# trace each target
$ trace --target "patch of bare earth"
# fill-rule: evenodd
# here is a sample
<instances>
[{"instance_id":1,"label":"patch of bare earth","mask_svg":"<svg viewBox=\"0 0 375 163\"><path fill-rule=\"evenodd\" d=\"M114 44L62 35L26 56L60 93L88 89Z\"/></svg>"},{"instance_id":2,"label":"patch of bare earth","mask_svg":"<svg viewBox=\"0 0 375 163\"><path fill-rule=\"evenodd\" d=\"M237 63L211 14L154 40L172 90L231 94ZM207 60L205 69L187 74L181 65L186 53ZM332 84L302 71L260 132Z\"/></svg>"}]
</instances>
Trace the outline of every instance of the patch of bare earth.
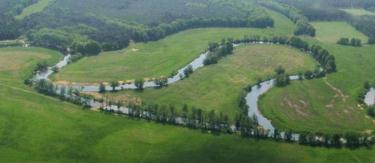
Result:
<instances>
[{"instance_id":1,"label":"patch of bare earth","mask_svg":"<svg viewBox=\"0 0 375 163\"><path fill-rule=\"evenodd\" d=\"M282 105L287 107L291 109L298 114L304 117L308 117L310 114L307 109L308 109L309 103L303 100L294 101L296 100L291 100L288 96L284 96L282 101Z\"/></svg>"},{"instance_id":2,"label":"patch of bare earth","mask_svg":"<svg viewBox=\"0 0 375 163\"><path fill-rule=\"evenodd\" d=\"M140 50L139 49L133 48L131 50L132 52L136 52Z\"/></svg>"},{"instance_id":3,"label":"patch of bare earth","mask_svg":"<svg viewBox=\"0 0 375 163\"><path fill-rule=\"evenodd\" d=\"M329 86L336 94L335 93L335 97L339 97L343 100L342 101L346 102L346 101L348 97L349 96L347 96L342 92L343 91L335 87L330 83L328 82L326 78L324 78L324 81L328 87Z\"/></svg>"}]
</instances>

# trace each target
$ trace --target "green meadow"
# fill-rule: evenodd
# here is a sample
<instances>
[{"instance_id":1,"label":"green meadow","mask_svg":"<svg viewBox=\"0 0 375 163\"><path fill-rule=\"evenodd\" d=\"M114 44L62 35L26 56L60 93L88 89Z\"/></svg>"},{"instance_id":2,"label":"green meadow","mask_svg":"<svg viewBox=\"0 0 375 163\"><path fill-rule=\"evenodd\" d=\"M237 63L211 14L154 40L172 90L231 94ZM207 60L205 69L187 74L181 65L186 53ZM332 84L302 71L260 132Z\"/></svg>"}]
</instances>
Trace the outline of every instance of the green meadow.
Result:
<instances>
[{"instance_id":1,"label":"green meadow","mask_svg":"<svg viewBox=\"0 0 375 163\"><path fill-rule=\"evenodd\" d=\"M356 30L356 29L346 22L312 22L311 24L315 27L317 31L316 35L317 40L318 40L325 43L335 43L341 38L356 38L361 39L362 43L367 43L368 39L369 38L362 33Z\"/></svg>"},{"instance_id":2,"label":"green meadow","mask_svg":"<svg viewBox=\"0 0 375 163\"><path fill-rule=\"evenodd\" d=\"M179 127L157 124L140 120L136 120L125 117L85 110L77 106L39 94L24 86L19 82L37 62L45 60L51 63L56 61L61 55L53 51L41 49L8 48L0 50L0 61L12 60L12 68L3 65L0 69L0 115L0 162L128 162L246 162L250 161L263 162L331 162L335 161L346 162L374 162L373 150L364 148L353 150L341 149L317 148L264 140L245 139L235 135L214 135ZM19 56L13 59L12 55Z\"/></svg>"}]
</instances>

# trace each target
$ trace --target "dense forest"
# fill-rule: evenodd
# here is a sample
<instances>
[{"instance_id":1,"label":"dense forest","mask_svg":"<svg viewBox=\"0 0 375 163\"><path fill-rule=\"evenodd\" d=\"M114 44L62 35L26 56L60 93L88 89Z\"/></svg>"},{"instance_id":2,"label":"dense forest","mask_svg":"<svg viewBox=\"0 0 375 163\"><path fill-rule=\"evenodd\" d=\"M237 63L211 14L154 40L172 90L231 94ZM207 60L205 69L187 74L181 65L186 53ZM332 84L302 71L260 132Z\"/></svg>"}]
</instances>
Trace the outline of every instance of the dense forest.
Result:
<instances>
[{"instance_id":1,"label":"dense forest","mask_svg":"<svg viewBox=\"0 0 375 163\"><path fill-rule=\"evenodd\" d=\"M22 35L26 36L28 40L32 45L45 47L65 51L69 48L74 53L85 55L94 55L102 51L118 50L127 47L131 40L138 42L144 42L157 40L169 35L186 29L204 27L253 27L260 28L273 27L273 21L263 9L256 7L250 2L242 0L231 1L229 2L217 0L177 0L173 1L165 0L147 0L143 1L123 0L112 3L107 1L93 0L79 0L53 1L44 11L30 15L21 20L15 20L14 16L22 12L19 8L23 8L31 4L35 3L35 0L23 0L25 5L22 7L14 6L16 11L7 9L11 14L2 16L1 24L5 24L0 30L0 40L14 39ZM12 6L12 1L7 1L8 6Z\"/></svg>"},{"instance_id":2,"label":"dense forest","mask_svg":"<svg viewBox=\"0 0 375 163\"><path fill-rule=\"evenodd\" d=\"M20 25L20 23L15 20L14 16L21 13L23 9L24 8L37 2L37 0L2 0L0 3L0 40L4 40L13 39L17 38L21 33L19 29Z\"/></svg>"},{"instance_id":3,"label":"dense forest","mask_svg":"<svg viewBox=\"0 0 375 163\"><path fill-rule=\"evenodd\" d=\"M252 1L238 0L233 1L213 0L176 0L172 2L168 0L146 0L142 1L126 0L117 1L113 3L96 0L77 0L53 1L44 11L30 15L21 20L16 20L15 16L21 13L24 8L37 2L37 0L5 0L0 2L0 24L0 40L8 40L15 39L24 35L32 45L45 47L65 51L69 48L74 54L89 55L95 55L103 51L117 50L127 47L131 41L140 42L155 41L169 35L186 29L204 27L255 27L260 28L273 27L274 22L265 11ZM297 27L294 32L295 35L306 35L315 36L315 30L308 20L330 21L335 20L344 20L350 23L358 30L369 36L369 43L375 43L375 21L374 16L352 16L337 7L362 7L370 10L375 6L374 2L367 0L354 1L350 0L340 1L333 0L325 1L310 1L304 0L300 1L294 0L279 0L275 1L256 1L262 6L283 14L293 21Z\"/></svg>"}]
</instances>

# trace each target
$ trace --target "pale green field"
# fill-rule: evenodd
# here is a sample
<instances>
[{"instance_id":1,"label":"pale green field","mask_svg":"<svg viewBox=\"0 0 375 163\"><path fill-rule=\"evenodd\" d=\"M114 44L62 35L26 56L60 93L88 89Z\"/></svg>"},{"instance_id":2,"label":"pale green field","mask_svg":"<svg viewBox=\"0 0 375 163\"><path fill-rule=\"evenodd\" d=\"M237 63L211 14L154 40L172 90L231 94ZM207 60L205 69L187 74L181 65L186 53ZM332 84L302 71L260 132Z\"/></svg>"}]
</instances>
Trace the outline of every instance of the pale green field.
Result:
<instances>
[{"instance_id":1,"label":"pale green field","mask_svg":"<svg viewBox=\"0 0 375 163\"><path fill-rule=\"evenodd\" d=\"M40 12L44 10L48 5L54 1L56 0L39 0L38 2L25 8L21 13L22 14L17 15L16 18L17 19L23 19L28 16L32 14Z\"/></svg>"},{"instance_id":2,"label":"pale green field","mask_svg":"<svg viewBox=\"0 0 375 163\"><path fill-rule=\"evenodd\" d=\"M148 78L164 76L168 76L174 71L186 65L206 50L209 42L217 42L224 38L241 38L246 35L250 34L267 35L288 35L293 32L294 27L293 23L285 17L270 11L269 12L276 21L275 28L264 29L244 28L208 28L187 30L167 37L161 40L153 42L132 44L130 47L120 51L103 53L97 56L85 58L65 68L59 73L52 78L55 80L62 80L78 82L99 82L117 80L129 80L139 78Z\"/></svg>"},{"instance_id":3,"label":"pale green field","mask_svg":"<svg viewBox=\"0 0 375 163\"><path fill-rule=\"evenodd\" d=\"M344 37L347 38L358 38L362 40L362 43L367 43L368 39L369 38L362 33L358 31L353 27L349 24L345 22L312 22L311 24L315 27L317 31L316 36L317 34L316 38L320 41L326 43L336 43L339 39Z\"/></svg>"},{"instance_id":4,"label":"pale green field","mask_svg":"<svg viewBox=\"0 0 375 163\"><path fill-rule=\"evenodd\" d=\"M344 11L352 15L356 16L371 15L375 15L375 13L364 9L356 8L349 8L345 9L341 9Z\"/></svg>"},{"instance_id":5,"label":"pale green field","mask_svg":"<svg viewBox=\"0 0 375 163\"><path fill-rule=\"evenodd\" d=\"M214 110L228 114L233 118L239 110L238 105L238 101L241 90L250 84L255 84L258 79L264 79L275 74L274 70L279 66L284 67L288 73L295 74L300 71L313 70L316 64L312 58L295 49L276 45L248 45L236 48L234 54L225 58L216 65L211 65L198 70L192 74L189 78L159 90L152 89L148 89L142 92L132 91L126 91L107 95L117 100L128 98L128 95L138 97L149 103L163 104L167 105L172 104L179 108L186 104L190 106L195 106L207 111Z\"/></svg>"}]
</instances>

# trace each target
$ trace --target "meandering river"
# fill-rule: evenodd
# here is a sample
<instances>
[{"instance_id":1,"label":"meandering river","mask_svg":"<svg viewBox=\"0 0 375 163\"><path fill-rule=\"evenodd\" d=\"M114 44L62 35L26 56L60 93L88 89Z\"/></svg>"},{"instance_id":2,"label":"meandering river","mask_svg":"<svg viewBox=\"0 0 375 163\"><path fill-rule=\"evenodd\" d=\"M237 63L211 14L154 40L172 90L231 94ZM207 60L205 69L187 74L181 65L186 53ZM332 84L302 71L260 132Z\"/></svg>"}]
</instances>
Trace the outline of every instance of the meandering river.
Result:
<instances>
[{"instance_id":1,"label":"meandering river","mask_svg":"<svg viewBox=\"0 0 375 163\"><path fill-rule=\"evenodd\" d=\"M275 129L270 120L263 116L260 111L258 107L258 103L259 97L265 93L269 90L274 86L274 79L267 81L263 82L258 86L253 86L252 90L247 94L246 99L247 104L249 107L248 114L251 118L255 116L258 121L259 125L270 132L270 135L274 133ZM177 82L181 80L185 77L184 70L191 66L194 71L204 66L204 60L207 58L208 52L205 52L200 55L190 63L177 71L177 73L173 76L168 78L168 84L172 84ZM68 54L60 61L54 66L48 68L47 72L41 72L37 73L34 77L34 81L43 80L49 80L49 77L54 73L53 71L54 67L61 69L69 63L71 56L72 55ZM118 111L124 114L129 114L129 108L123 107L119 107L115 105L107 105L103 102L99 102L92 100L88 101L88 105L94 108L99 108L101 107L108 110ZM73 84L69 86L82 92L99 92L99 84L91 85L82 85L78 83ZM115 88L116 90L137 89L134 83L130 84L123 84ZM148 81L144 83L144 88L151 88L157 86L154 81ZM290 80L294 80L298 79L298 76L290 76ZM112 87L106 85L106 90L112 90ZM262 42L254 42L253 44L265 44ZM242 44L232 44L236 47L240 46ZM66 85L57 85L58 88Z\"/></svg>"},{"instance_id":2,"label":"meandering river","mask_svg":"<svg viewBox=\"0 0 375 163\"><path fill-rule=\"evenodd\" d=\"M248 106L248 116L253 117L255 116L260 126L269 131L269 136L273 136L275 129L270 120L263 116L258 107L258 101L261 96L271 89L274 85L275 80L271 79L263 82L258 85L252 87L252 90L247 94L246 98L246 102ZM184 70L191 66L194 71L204 66L204 60L207 58L208 52L205 52L200 55L190 63L177 71L177 73L173 76L168 78L168 84L172 84L177 82L181 80L185 77ZM72 55L68 54L60 61L54 66L48 68L47 72L41 72L37 73L34 77L34 81L45 80L49 80L50 75L54 73L53 71L54 67L61 69L69 63L71 56ZM119 112L125 114L129 114L129 108L125 107L119 107L116 105L108 105L104 102L98 102L94 100L90 100L87 102L87 99L81 98L81 100L86 101L88 105L93 108L104 108L105 110L109 110ZM99 92L99 84L93 85L82 85L78 83L69 86L82 92ZM123 84L115 88L116 90L137 89L134 83L130 84ZM366 101L370 103L374 103L375 97L375 89L372 89L366 97ZM144 83L144 88L151 88L158 86L152 81L148 81ZM292 139L296 141L299 137L299 134L292 134ZM300 77L296 76L290 76L289 78L292 80L296 80ZM180 118L176 118L177 123L183 123ZM106 85L106 90L112 90L112 87ZM252 44L265 44L262 42L253 42ZM242 44L232 44L236 47ZM281 133L281 136L284 137L286 133ZM66 85L57 85L58 88Z\"/></svg>"}]
</instances>

